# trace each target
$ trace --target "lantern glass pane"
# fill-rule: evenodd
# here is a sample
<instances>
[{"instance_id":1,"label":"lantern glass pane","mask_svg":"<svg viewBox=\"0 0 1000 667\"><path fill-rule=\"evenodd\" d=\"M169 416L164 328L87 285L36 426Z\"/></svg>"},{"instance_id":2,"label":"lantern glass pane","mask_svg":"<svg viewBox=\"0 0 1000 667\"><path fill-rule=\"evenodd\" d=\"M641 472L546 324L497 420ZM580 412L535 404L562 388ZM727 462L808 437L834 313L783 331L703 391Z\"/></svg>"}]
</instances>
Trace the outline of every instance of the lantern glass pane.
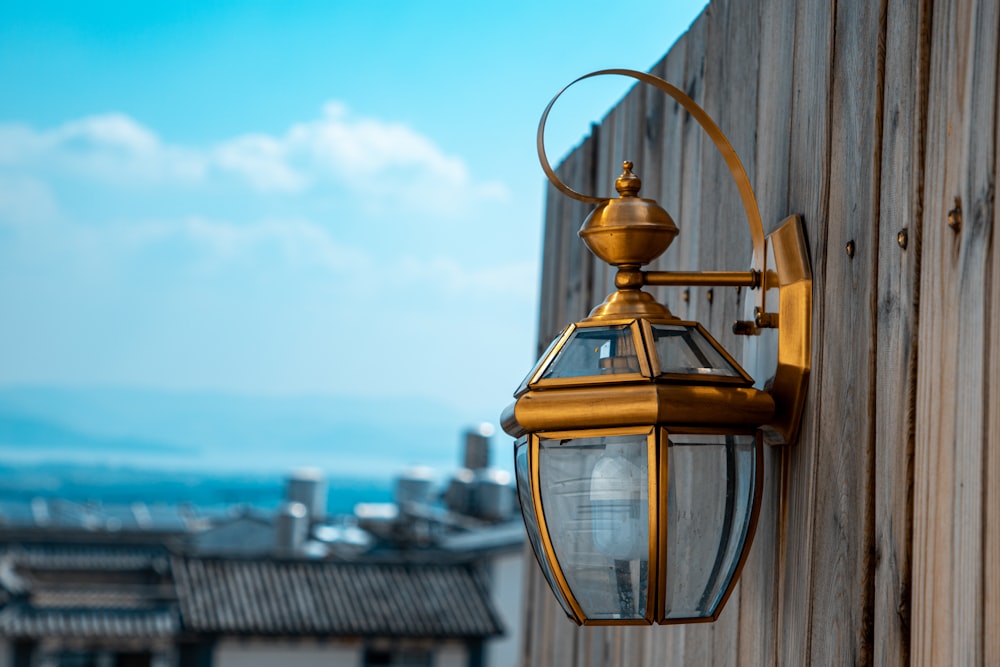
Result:
<instances>
[{"instance_id":1,"label":"lantern glass pane","mask_svg":"<svg viewBox=\"0 0 1000 667\"><path fill-rule=\"evenodd\" d=\"M528 456L528 445L526 439L522 438L515 445L515 474L519 501L526 530L533 551L545 578L565 613L572 618L573 615L562 594L553 574L542 545L531 492L531 480Z\"/></svg>"},{"instance_id":2,"label":"lantern glass pane","mask_svg":"<svg viewBox=\"0 0 1000 667\"><path fill-rule=\"evenodd\" d=\"M588 620L640 620L646 618L649 569L648 433L622 436L577 438L562 440L540 439L539 479L541 496L552 547L570 590Z\"/></svg>"},{"instance_id":3,"label":"lantern glass pane","mask_svg":"<svg viewBox=\"0 0 1000 667\"><path fill-rule=\"evenodd\" d=\"M680 324L653 324L652 329L656 354L659 362L660 375L675 374L741 378L742 374L709 340L697 326Z\"/></svg>"},{"instance_id":4,"label":"lantern glass pane","mask_svg":"<svg viewBox=\"0 0 1000 667\"><path fill-rule=\"evenodd\" d=\"M571 378L593 376L601 376L641 372L632 326L628 324L609 326L578 327L571 335L543 375L541 379Z\"/></svg>"},{"instance_id":5,"label":"lantern glass pane","mask_svg":"<svg viewBox=\"0 0 1000 667\"><path fill-rule=\"evenodd\" d=\"M668 442L667 560L665 619L711 617L722 600L737 567L748 535L756 490L756 435L684 435L670 434Z\"/></svg>"},{"instance_id":6,"label":"lantern glass pane","mask_svg":"<svg viewBox=\"0 0 1000 667\"><path fill-rule=\"evenodd\" d=\"M565 329L550 342L543 354L539 358L531 369L524 378L514 394L514 396L519 396L527 391L529 383L534 376L538 371L541 365L547 361L549 356L556 345L562 337L565 331Z\"/></svg>"}]
</instances>

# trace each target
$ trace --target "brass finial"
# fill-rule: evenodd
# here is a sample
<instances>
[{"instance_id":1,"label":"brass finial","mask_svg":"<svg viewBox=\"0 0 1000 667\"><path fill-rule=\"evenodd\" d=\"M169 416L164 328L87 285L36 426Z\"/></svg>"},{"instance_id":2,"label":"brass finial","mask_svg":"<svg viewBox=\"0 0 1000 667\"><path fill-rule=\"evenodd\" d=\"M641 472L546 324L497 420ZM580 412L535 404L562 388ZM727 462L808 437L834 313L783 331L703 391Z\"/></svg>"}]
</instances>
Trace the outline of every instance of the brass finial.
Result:
<instances>
[{"instance_id":1,"label":"brass finial","mask_svg":"<svg viewBox=\"0 0 1000 667\"><path fill-rule=\"evenodd\" d=\"M653 200L638 197L641 181L631 171L633 164L630 160L623 164L624 172L616 179L615 186L621 196L602 200L586 219L579 233L588 247L597 257L614 266L634 270L653 261L664 252L679 231L667 212Z\"/></svg>"},{"instance_id":2,"label":"brass finial","mask_svg":"<svg viewBox=\"0 0 1000 667\"><path fill-rule=\"evenodd\" d=\"M633 167L633 162L627 160L623 162L623 173L616 179L615 186L617 191L621 197L636 197L641 187L641 180L631 171Z\"/></svg>"}]
</instances>

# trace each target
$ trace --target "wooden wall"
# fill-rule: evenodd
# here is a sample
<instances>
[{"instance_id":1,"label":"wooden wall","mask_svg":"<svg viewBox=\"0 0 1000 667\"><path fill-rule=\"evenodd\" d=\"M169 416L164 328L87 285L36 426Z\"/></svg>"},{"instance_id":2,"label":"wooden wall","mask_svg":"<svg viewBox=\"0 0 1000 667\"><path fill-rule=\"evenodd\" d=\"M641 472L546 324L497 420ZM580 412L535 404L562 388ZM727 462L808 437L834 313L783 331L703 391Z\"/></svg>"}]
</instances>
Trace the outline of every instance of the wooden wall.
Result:
<instances>
[{"instance_id":1,"label":"wooden wall","mask_svg":"<svg viewBox=\"0 0 1000 667\"><path fill-rule=\"evenodd\" d=\"M793 211L804 216L814 276L813 371L800 441L793 447L766 451L764 506L749 561L722 617L713 624L618 629L577 627L563 615L535 567L527 579L522 663L536 666L783 665L1000 665L1000 250L994 239L1000 1L988 0L715 0L653 70L686 91L716 119L740 155L756 190L767 233ZM681 227L680 237L654 268L746 269L750 258L749 236L735 187L710 142L674 102L650 87L634 88L558 169L564 181L579 191L609 196L622 159L632 159L644 184L642 194L659 200ZM575 234L589 208L550 190L546 213L539 350L568 322L584 317L611 289L611 271L592 257ZM730 330L747 294L734 289L672 288L657 292L675 314L703 322L731 351L742 349Z\"/></svg>"}]
</instances>

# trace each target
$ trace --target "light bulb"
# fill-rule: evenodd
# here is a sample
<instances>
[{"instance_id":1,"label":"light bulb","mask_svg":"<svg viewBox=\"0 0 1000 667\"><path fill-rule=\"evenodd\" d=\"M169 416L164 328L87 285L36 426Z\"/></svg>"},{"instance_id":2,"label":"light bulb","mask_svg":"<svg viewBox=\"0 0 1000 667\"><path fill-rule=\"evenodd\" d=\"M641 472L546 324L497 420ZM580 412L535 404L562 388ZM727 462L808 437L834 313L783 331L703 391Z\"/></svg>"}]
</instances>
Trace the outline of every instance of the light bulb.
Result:
<instances>
[{"instance_id":1,"label":"light bulb","mask_svg":"<svg viewBox=\"0 0 1000 667\"><path fill-rule=\"evenodd\" d=\"M648 480L644 469L629 459L629 452L645 452L645 448L621 443L609 443L593 468L590 487L591 525L593 544L598 553L615 560L647 560L649 551L648 536Z\"/></svg>"}]
</instances>

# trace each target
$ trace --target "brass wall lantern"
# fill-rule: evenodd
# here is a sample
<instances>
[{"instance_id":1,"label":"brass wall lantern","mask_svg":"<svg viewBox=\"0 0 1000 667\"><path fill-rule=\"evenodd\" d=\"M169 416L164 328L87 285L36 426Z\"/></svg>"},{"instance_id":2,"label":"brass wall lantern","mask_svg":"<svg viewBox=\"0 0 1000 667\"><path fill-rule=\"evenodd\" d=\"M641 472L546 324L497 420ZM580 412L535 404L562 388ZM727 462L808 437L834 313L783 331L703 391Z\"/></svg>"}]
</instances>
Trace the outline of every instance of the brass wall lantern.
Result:
<instances>
[{"instance_id":1,"label":"brass wall lantern","mask_svg":"<svg viewBox=\"0 0 1000 667\"><path fill-rule=\"evenodd\" d=\"M641 270L667 248L679 231L669 215L654 200L639 198L640 183L628 161L616 183L618 198L602 199L574 192L558 178L545 157L543 138L546 118L562 91L547 106L538 128L538 153L544 172L560 192L596 206L578 233L594 255L616 267L615 291L584 320L566 326L528 373L502 417L503 429L515 439L515 468L522 511L530 542L546 579L567 615L580 624L639 624L711 621L718 617L737 580L752 540L761 501L763 443L792 444L798 432L810 362L812 279L800 218L792 216L765 239L756 200L739 157L713 120L682 91L652 74L617 69L590 73L570 84L598 75L623 75L653 86L672 97L697 120L723 156L739 189L754 246L750 271L672 272ZM680 320L642 288L647 285L743 286L753 293L751 318L736 323L733 331L748 337L751 363L764 362L757 381L697 322Z\"/></svg>"}]
</instances>

